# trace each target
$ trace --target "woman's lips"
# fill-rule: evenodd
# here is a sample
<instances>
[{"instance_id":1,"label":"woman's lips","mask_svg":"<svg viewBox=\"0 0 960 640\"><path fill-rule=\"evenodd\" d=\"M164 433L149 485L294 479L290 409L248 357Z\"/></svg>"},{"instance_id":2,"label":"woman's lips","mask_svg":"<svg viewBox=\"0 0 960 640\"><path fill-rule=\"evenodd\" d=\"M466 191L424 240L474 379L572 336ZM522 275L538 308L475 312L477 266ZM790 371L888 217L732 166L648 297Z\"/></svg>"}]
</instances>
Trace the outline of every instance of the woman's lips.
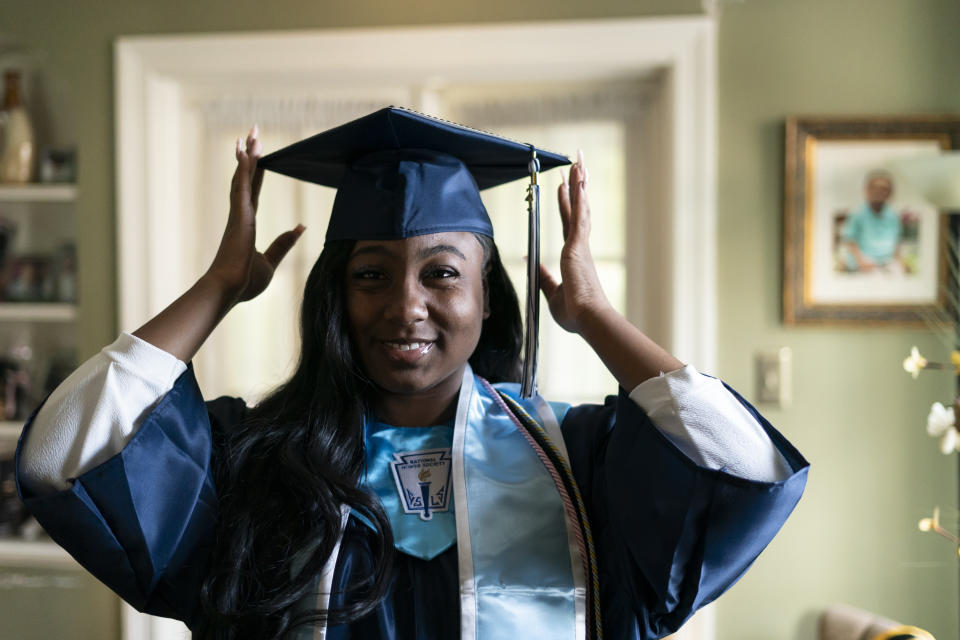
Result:
<instances>
[{"instance_id":1,"label":"woman's lips","mask_svg":"<svg viewBox=\"0 0 960 640\"><path fill-rule=\"evenodd\" d=\"M429 353L432 349L435 343L432 341L417 340L419 341L382 341L381 343L387 356L394 361L407 364L414 364Z\"/></svg>"}]
</instances>

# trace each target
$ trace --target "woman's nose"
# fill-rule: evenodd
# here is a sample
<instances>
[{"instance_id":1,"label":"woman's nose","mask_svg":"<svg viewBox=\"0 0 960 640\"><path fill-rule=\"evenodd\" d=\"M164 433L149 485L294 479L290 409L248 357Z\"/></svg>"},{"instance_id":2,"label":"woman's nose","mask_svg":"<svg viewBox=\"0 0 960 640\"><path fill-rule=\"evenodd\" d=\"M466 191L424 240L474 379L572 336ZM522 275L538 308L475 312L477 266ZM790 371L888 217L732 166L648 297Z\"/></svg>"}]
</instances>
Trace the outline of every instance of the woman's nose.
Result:
<instances>
[{"instance_id":1,"label":"woman's nose","mask_svg":"<svg viewBox=\"0 0 960 640\"><path fill-rule=\"evenodd\" d=\"M390 320L402 324L412 324L426 319L427 315L426 293L417 278L406 278L391 288L391 297L387 306L386 316Z\"/></svg>"}]
</instances>

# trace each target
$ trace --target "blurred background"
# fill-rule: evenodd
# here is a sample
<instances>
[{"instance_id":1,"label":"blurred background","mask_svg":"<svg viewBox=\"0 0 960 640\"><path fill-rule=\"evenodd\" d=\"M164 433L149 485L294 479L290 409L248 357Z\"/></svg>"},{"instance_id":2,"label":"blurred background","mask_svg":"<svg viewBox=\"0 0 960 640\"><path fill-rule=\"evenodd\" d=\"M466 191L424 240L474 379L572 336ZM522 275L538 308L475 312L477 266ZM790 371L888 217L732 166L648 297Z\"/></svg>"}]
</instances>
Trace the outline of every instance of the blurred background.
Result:
<instances>
[{"instance_id":1,"label":"blurred background","mask_svg":"<svg viewBox=\"0 0 960 640\"><path fill-rule=\"evenodd\" d=\"M782 319L785 120L791 116L960 114L960 5L954 0L548 0L303 2L90 0L68 3L0 0L0 71L13 71L35 148L28 185L0 184L0 253L7 263L0 314L0 369L6 381L0 439L0 587L0 639L160 639L184 634L125 612L118 600L44 540L12 502L10 453L26 414L65 373L172 300L199 275L215 252L225 218L234 140L257 122L267 151L388 104L405 105L572 155L581 147L590 170L594 252L610 297L635 323L704 371L723 378L756 405L813 463L808 488L794 515L756 564L685 637L701 640L815 640L821 613L838 602L927 629L941 640L959 637L957 548L916 525L940 505L943 526L957 532L957 455L943 456L923 430L930 403L952 397L952 376L909 378L900 365L912 346L935 353L940 343L927 329L898 326L785 326ZM296 353L296 316L302 284L321 246L333 192L269 175L264 187L258 234L264 240L302 221L309 229L263 298L232 313L194 361L205 395L238 394L252 403L289 371ZM541 333L543 395L575 402L598 401L617 387L587 349L545 320ZM525 184L485 193L500 247L521 291L525 249ZM757 362L789 348L789 402L763 402ZM560 241L553 193L560 177L543 175L544 261L555 270Z\"/></svg>"}]
</instances>

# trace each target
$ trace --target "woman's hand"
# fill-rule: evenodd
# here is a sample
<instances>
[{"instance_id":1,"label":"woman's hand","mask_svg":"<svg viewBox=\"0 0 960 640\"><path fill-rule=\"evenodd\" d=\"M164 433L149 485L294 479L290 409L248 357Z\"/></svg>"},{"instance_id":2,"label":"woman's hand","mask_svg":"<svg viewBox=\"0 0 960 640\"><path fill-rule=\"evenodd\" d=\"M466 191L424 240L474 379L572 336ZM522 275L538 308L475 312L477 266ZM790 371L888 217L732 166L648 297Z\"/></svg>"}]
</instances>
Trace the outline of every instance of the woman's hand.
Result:
<instances>
[{"instance_id":1,"label":"woman's hand","mask_svg":"<svg viewBox=\"0 0 960 640\"><path fill-rule=\"evenodd\" d=\"M301 225L278 236L262 254L255 249L256 216L260 190L263 178L263 169L256 166L262 150L256 125L244 141L238 137L236 151L237 167L232 180L230 194L230 208L227 224L217 253L206 275L223 286L226 294L236 302L249 300L260 294L268 285L277 266L297 241L305 228Z\"/></svg>"},{"instance_id":2,"label":"woman's hand","mask_svg":"<svg viewBox=\"0 0 960 640\"><path fill-rule=\"evenodd\" d=\"M571 167L569 179L564 179L558 190L558 196L564 242L560 259L561 283L557 281L541 263L540 268L540 285L548 303L551 314L560 326L569 332L582 333L585 315L610 311L611 306L603 291L589 247L590 215L589 205L586 193L587 175L582 152L578 152L578 161Z\"/></svg>"},{"instance_id":3,"label":"woman's hand","mask_svg":"<svg viewBox=\"0 0 960 640\"><path fill-rule=\"evenodd\" d=\"M683 366L681 362L635 327L610 305L602 289L589 246L590 214L586 193L587 172L580 152L577 163L570 169L570 178L559 187L559 201L564 240L561 256L561 270L562 282L558 283L541 264L540 270L541 287L547 299L551 313L560 326L568 331L580 334L600 358L624 389L631 390L642 382L663 372L672 371Z\"/></svg>"},{"instance_id":4,"label":"woman's hand","mask_svg":"<svg viewBox=\"0 0 960 640\"><path fill-rule=\"evenodd\" d=\"M190 361L216 326L237 302L251 299L263 291L269 283L276 267L294 244L303 231L302 225L281 235L261 254L255 250L255 217L263 172L256 167L261 148L255 126L244 141L238 139L236 148L237 166L231 186L228 221L216 257L207 272L187 291L137 330L134 335L173 355L184 362Z\"/></svg>"}]
</instances>

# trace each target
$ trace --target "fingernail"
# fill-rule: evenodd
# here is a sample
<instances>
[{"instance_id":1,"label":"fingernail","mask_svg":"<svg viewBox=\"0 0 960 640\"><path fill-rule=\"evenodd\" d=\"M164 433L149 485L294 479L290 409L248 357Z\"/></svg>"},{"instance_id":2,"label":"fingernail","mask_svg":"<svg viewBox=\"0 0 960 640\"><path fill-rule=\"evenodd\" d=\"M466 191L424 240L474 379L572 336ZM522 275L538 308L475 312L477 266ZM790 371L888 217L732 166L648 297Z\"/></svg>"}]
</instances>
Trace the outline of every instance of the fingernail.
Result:
<instances>
[{"instance_id":1,"label":"fingernail","mask_svg":"<svg viewBox=\"0 0 960 640\"><path fill-rule=\"evenodd\" d=\"M560 174L561 179L562 183L562 186L566 187L567 185L567 178L562 168L561 167Z\"/></svg>"},{"instance_id":2,"label":"fingernail","mask_svg":"<svg viewBox=\"0 0 960 640\"><path fill-rule=\"evenodd\" d=\"M242 137L238 137L237 139L236 148L236 152L239 156L243 148L243 144Z\"/></svg>"},{"instance_id":3,"label":"fingernail","mask_svg":"<svg viewBox=\"0 0 960 640\"><path fill-rule=\"evenodd\" d=\"M588 184L589 180L589 169L585 168L584 172L583 185L585 189Z\"/></svg>"},{"instance_id":4,"label":"fingernail","mask_svg":"<svg viewBox=\"0 0 960 640\"><path fill-rule=\"evenodd\" d=\"M581 168L585 167L584 166L584 155L582 150L578 148L577 156L578 154L578 163Z\"/></svg>"},{"instance_id":5,"label":"fingernail","mask_svg":"<svg viewBox=\"0 0 960 640\"><path fill-rule=\"evenodd\" d=\"M296 233L299 235L303 233L306 228L303 224L298 224L295 229Z\"/></svg>"},{"instance_id":6,"label":"fingernail","mask_svg":"<svg viewBox=\"0 0 960 640\"><path fill-rule=\"evenodd\" d=\"M252 139L256 140L259 134L258 124L254 124L251 130L250 135Z\"/></svg>"}]
</instances>

